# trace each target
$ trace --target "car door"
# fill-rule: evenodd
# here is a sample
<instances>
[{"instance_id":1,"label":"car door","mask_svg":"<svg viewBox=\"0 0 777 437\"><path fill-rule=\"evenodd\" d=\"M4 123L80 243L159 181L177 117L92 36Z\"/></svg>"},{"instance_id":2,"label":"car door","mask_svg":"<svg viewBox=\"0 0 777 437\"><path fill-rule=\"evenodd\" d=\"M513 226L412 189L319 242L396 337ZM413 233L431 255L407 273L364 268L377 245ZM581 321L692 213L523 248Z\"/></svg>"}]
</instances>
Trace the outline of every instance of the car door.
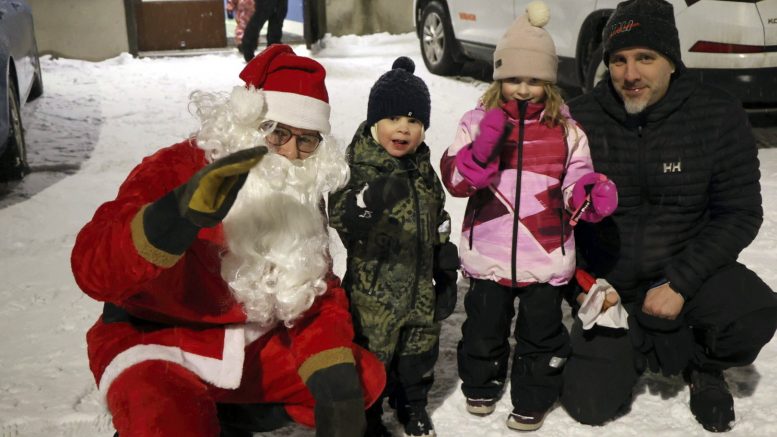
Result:
<instances>
[{"instance_id":1,"label":"car door","mask_svg":"<svg viewBox=\"0 0 777 437\"><path fill-rule=\"evenodd\" d=\"M777 0L771 0L755 3L764 26L765 41L764 46L773 48L777 46ZM772 51L772 56L777 57L777 52ZM777 62L771 62L769 66L777 65Z\"/></svg>"},{"instance_id":2,"label":"car door","mask_svg":"<svg viewBox=\"0 0 777 437\"><path fill-rule=\"evenodd\" d=\"M574 59L576 54L577 41L583 23L588 15L595 9L597 0L574 0L574 2L567 0L544 0L550 11L550 20L545 28L553 38L557 54L561 58ZM527 6L532 0L515 0L516 17L524 14Z\"/></svg>"},{"instance_id":3,"label":"car door","mask_svg":"<svg viewBox=\"0 0 777 437\"><path fill-rule=\"evenodd\" d=\"M498 41L515 18L515 6L516 0L490 0L486 2L482 0L452 0L448 2L451 21L457 40L482 45L495 46Z\"/></svg>"}]
</instances>

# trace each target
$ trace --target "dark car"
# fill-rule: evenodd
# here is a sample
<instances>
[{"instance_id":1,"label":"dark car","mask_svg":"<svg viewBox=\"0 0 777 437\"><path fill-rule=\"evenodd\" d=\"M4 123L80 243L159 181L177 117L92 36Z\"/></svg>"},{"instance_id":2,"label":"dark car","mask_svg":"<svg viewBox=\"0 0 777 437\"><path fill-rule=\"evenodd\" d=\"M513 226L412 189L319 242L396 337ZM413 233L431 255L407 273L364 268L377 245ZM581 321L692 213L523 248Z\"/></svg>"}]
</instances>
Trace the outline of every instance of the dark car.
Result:
<instances>
[{"instance_id":1,"label":"dark car","mask_svg":"<svg viewBox=\"0 0 777 437\"><path fill-rule=\"evenodd\" d=\"M2 73L0 87L0 105L0 180L6 181L20 179L29 172L21 111L25 103L39 97L43 91L43 86L31 8L25 0L0 0L0 66Z\"/></svg>"}]
</instances>

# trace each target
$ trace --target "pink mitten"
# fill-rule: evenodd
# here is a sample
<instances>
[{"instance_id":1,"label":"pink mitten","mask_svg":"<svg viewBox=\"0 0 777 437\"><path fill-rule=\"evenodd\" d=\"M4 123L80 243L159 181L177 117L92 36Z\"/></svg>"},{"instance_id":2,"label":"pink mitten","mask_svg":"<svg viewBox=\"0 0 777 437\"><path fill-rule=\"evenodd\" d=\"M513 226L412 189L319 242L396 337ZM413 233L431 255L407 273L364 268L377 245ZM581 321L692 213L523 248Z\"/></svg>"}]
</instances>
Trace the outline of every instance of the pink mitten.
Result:
<instances>
[{"instance_id":1,"label":"pink mitten","mask_svg":"<svg viewBox=\"0 0 777 437\"><path fill-rule=\"evenodd\" d=\"M588 173L580 178L575 184L572 195L571 205L576 211L582 207L585 209L580 213L580 218L589 222L595 223L600 221L614 212L618 204L618 199L617 188L614 182L607 178L604 174L598 173ZM590 205L586 207L583 205L588 200L590 201Z\"/></svg>"},{"instance_id":2,"label":"pink mitten","mask_svg":"<svg viewBox=\"0 0 777 437\"><path fill-rule=\"evenodd\" d=\"M490 162L498 155L503 137L507 127L507 114L500 108L495 108L486 112L479 125L479 132L472 145L472 155L480 164L484 165Z\"/></svg>"}]
</instances>

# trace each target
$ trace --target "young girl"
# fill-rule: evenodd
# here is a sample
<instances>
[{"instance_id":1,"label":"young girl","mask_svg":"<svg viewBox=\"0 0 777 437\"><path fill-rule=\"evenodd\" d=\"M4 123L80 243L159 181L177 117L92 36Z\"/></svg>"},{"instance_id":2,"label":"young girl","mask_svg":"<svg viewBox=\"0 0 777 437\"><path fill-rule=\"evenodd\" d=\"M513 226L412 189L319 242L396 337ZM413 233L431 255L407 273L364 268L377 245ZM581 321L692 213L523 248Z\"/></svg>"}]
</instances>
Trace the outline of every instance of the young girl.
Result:
<instances>
[{"instance_id":1,"label":"young girl","mask_svg":"<svg viewBox=\"0 0 777 437\"><path fill-rule=\"evenodd\" d=\"M538 429L559 395L562 367L570 351L567 332L562 323L562 288L574 274L575 252L570 219L575 210L582 220L597 221L612 213L618 201L614 185L602 175L593 172L586 136L568 115L556 83L557 61L553 40L542 27L549 21L549 9L541 2L531 2L526 13L512 24L497 45L494 55L494 82L482 97L478 106L462 116L454 142L441 158L442 181L453 196L469 198L463 223L459 250L463 273L470 278L470 288L465 298L466 319L458 349L458 366L468 411L476 415L490 415L504 387L510 350L508 339L515 297L519 298L515 335L516 342L510 378L513 409L506 423L512 429L526 431Z\"/></svg>"},{"instance_id":2,"label":"young girl","mask_svg":"<svg viewBox=\"0 0 777 437\"><path fill-rule=\"evenodd\" d=\"M424 134L429 125L430 101L428 90L423 80L413 74L414 64L409 58L400 57L394 63L391 70L380 77L370 91L366 121L358 129L347 151L351 177L345 189L329 195L330 225L337 230L347 251L347 268L343 285L349 295L357 342L371 351L383 362L389 379L386 390L407 436L435 436L434 427L426 409L428 392L433 382L433 371L439 350L440 321L450 315L455 306L458 259L455 245L449 242L450 220L445 208L445 191L430 162L430 149L424 142ZM391 435L381 422L382 403L379 399L367 412L367 437L382 437Z\"/></svg>"}]
</instances>

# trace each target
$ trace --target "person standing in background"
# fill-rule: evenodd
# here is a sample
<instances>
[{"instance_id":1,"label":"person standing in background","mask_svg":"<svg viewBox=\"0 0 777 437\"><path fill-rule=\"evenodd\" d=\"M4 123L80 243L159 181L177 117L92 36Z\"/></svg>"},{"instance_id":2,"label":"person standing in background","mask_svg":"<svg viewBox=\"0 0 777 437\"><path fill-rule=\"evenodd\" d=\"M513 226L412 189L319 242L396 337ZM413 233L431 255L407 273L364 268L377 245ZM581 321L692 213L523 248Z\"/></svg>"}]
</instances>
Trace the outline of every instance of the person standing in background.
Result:
<instances>
[{"instance_id":1,"label":"person standing in background","mask_svg":"<svg viewBox=\"0 0 777 437\"><path fill-rule=\"evenodd\" d=\"M268 24L267 35L267 46L274 44L281 43L283 22L287 14L288 6L288 0L254 0L255 8L254 12L247 24L243 36L242 43L239 47L247 63L253 58L258 44L259 33L267 21Z\"/></svg>"},{"instance_id":2,"label":"person standing in background","mask_svg":"<svg viewBox=\"0 0 777 437\"><path fill-rule=\"evenodd\" d=\"M254 0L226 0L226 8L229 18L234 18L236 25L234 38L235 44L240 51L244 33L248 22L255 12L255 7Z\"/></svg>"}]
</instances>

